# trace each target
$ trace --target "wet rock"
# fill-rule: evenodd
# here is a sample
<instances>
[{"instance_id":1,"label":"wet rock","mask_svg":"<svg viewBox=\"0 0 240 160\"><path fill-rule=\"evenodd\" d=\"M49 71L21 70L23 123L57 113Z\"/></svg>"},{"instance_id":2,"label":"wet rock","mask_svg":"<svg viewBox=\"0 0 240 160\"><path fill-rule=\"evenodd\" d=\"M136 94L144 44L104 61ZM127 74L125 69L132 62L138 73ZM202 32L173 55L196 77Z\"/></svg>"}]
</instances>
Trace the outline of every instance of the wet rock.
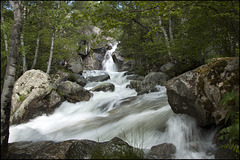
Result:
<instances>
[{"instance_id":1,"label":"wet rock","mask_svg":"<svg viewBox=\"0 0 240 160\"><path fill-rule=\"evenodd\" d=\"M113 60L114 62L117 66L117 68L122 68L123 63L125 59L125 58L120 55L116 50L112 55Z\"/></svg>"},{"instance_id":2,"label":"wet rock","mask_svg":"<svg viewBox=\"0 0 240 160\"><path fill-rule=\"evenodd\" d=\"M139 95L150 92L154 92L158 91L157 88L154 87L157 85L165 85L166 81L169 79L167 75L165 73L159 72L150 72L149 74L145 76L145 77L142 81L136 80L134 80L130 81L130 85L127 87L129 87L136 90L138 92L138 96Z\"/></svg>"},{"instance_id":3,"label":"wet rock","mask_svg":"<svg viewBox=\"0 0 240 160\"><path fill-rule=\"evenodd\" d=\"M32 142L17 142L9 144L9 158L12 159L101 159L105 158L112 159L120 159L124 158L126 159L133 158L138 159L143 157L143 151L139 149L134 148L119 138L116 137L111 140L106 142L97 142L89 140L69 140L61 142L46 141Z\"/></svg>"},{"instance_id":4,"label":"wet rock","mask_svg":"<svg viewBox=\"0 0 240 160\"><path fill-rule=\"evenodd\" d=\"M103 92L112 91L113 92L115 88L114 84L110 83L104 83L102 84L101 84L91 89L91 91L105 91Z\"/></svg>"},{"instance_id":5,"label":"wet rock","mask_svg":"<svg viewBox=\"0 0 240 160\"><path fill-rule=\"evenodd\" d=\"M65 82L61 82L57 89L58 89L58 90L66 99L68 101L72 103L75 103L81 101L87 101L91 98L92 94L87 90L85 89L81 86L75 82L67 81L63 81Z\"/></svg>"},{"instance_id":6,"label":"wet rock","mask_svg":"<svg viewBox=\"0 0 240 160\"><path fill-rule=\"evenodd\" d=\"M13 88L12 101L11 111L10 122L12 124L17 124L25 122L35 117L45 111L49 109L54 107L47 105L51 102L48 101L53 99L45 97L52 91L52 84L50 76L44 72L40 70L29 70L24 73L15 83ZM56 104L58 103L57 101Z\"/></svg>"},{"instance_id":7,"label":"wet rock","mask_svg":"<svg viewBox=\"0 0 240 160\"><path fill-rule=\"evenodd\" d=\"M84 87L87 83L88 82L87 79L85 79L82 75L78 74L74 74L74 76L75 82Z\"/></svg>"},{"instance_id":8,"label":"wet rock","mask_svg":"<svg viewBox=\"0 0 240 160\"><path fill-rule=\"evenodd\" d=\"M170 159L174 158L174 154L176 153L176 148L173 144L169 143L165 143L151 147L151 149L147 155L146 157L149 159Z\"/></svg>"},{"instance_id":9,"label":"wet rock","mask_svg":"<svg viewBox=\"0 0 240 160\"><path fill-rule=\"evenodd\" d=\"M88 76L87 79L88 81L93 82L98 82L105 81L111 78L110 77L107 73L102 74L104 75L92 76Z\"/></svg>"},{"instance_id":10,"label":"wet rock","mask_svg":"<svg viewBox=\"0 0 240 160\"><path fill-rule=\"evenodd\" d=\"M239 93L239 57L235 58L230 58L226 57L224 58L218 58L213 60L207 64L201 66L194 70L189 71L169 80L166 85L168 98L168 101L174 113L182 113L187 114L195 118L200 126L204 126L215 125L219 125L223 123L226 116L228 110L228 106L221 106L220 103L225 93L233 91Z\"/></svg>"}]
</instances>

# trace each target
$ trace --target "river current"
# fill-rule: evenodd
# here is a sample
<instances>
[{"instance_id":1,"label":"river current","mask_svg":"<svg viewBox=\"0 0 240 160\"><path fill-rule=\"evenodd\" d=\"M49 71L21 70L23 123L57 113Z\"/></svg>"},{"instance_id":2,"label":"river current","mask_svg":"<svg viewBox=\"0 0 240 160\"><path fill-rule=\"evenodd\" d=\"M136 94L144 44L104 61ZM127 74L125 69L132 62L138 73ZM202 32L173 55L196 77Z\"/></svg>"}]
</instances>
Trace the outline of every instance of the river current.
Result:
<instances>
[{"instance_id":1,"label":"river current","mask_svg":"<svg viewBox=\"0 0 240 160\"><path fill-rule=\"evenodd\" d=\"M103 63L103 70L86 70L82 73L84 77L99 75L106 73L110 75L110 79L103 82L89 82L84 88L88 90L102 83L109 82L115 84L115 90L112 92L93 92L93 97L88 101L74 103L64 102L56 109L52 115L43 115L35 118L24 124L14 125L10 126L10 131L9 142L26 141L37 141L46 140L61 141L73 139L87 139L99 142L108 141L115 137L119 137L131 145L148 151L152 146L164 143L171 143L175 145L177 150L174 158L181 159L192 159L205 158L210 159L214 158L213 151L215 147L211 142L216 129L211 129L205 130L198 127L195 119L186 115L174 114L167 100L166 89L164 86L156 86L158 91L137 96L137 93L134 89L126 88L130 81L126 79L125 72L117 72L117 66L115 65L111 55L117 47L117 43L115 43L111 50L107 51Z\"/></svg>"}]
</instances>

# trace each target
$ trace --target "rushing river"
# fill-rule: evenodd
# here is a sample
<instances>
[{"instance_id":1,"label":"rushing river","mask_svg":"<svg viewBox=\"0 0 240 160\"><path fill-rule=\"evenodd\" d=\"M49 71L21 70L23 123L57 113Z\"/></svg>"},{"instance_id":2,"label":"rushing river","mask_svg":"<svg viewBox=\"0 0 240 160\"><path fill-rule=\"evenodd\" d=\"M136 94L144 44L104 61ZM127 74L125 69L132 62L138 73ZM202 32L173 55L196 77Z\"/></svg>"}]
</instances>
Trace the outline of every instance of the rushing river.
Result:
<instances>
[{"instance_id":1,"label":"rushing river","mask_svg":"<svg viewBox=\"0 0 240 160\"><path fill-rule=\"evenodd\" d=\"M103 82L91 82L86 85L85 89L90 89L97 85L107 82L113 83L116 86L114 92L93 92L93 97L88 101L74 103L70 103L66 101L62 103L60 107L55 110L53 114L48 116L44 115L35 118L26 123L18 125L10 126L10 131L9 142L24 141L36 141L45 140L62 141L72 139L87 139L101 142L109 140L116 136L121 138L132 146L144 149L148 151L152 146L167 142L175 145L177 149L176 158L187 158L191 159L202 158L214 158L213 152L214 148L211 142L216 129L203 130L198 127L194 119L186 115L174 114L167 100L166 89L164 86L156 86L159 92L154 92L138 96L136 90L125 87L131 82L124 75L125 72L117 72L117 68L113 61L111 54L116 50L117 43L106 54L103 63L103 70L98 70L84 71L83 74L84 77L106 73L110 75L110 79Z\"/></svg>"}]
</instances>

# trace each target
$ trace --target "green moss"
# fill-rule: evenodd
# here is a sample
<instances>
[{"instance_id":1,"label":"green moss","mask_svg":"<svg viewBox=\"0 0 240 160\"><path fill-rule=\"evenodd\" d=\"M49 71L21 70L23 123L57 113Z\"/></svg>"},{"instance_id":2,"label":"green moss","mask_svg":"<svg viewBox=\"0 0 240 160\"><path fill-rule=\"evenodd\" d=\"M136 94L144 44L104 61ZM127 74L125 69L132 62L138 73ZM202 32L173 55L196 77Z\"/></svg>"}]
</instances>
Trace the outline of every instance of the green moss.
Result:
<instances>
[{"instance_id":1,"label":"green moss","mask_svg":"<svg viewBox=\"0 0 240 160\"><path fill-rule=\"evenodd\" d=\"M76 78L74 74L70 72L69 75L69 76L68 80L74 82L76 81Z\"/></svg>"},{"instance_id":2,"label":"green moss","mask_svg":"<svg viewBox=\"0 0 240 160\"><path fill-rule=\"evenodd\" d=\"M26 99L26 95L24 94L20 94L19 97L19 101L22 102Z\"/></svg>"}]
</instances>

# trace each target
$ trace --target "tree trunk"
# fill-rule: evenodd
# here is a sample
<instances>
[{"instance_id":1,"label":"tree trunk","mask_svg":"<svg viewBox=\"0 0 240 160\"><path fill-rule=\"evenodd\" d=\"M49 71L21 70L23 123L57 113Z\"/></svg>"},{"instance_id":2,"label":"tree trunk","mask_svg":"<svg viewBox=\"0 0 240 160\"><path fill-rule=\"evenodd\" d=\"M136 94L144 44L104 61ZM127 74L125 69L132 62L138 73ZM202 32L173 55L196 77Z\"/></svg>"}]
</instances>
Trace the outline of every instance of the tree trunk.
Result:
<instances>
[{"instance_id":1,"label":"tree trunk","mask_svg":"<svg viewBox=\"0 0 240 160\"><path fill-rule=\"evenodd\" d=\"M162 20L160 16L159 17L159 24L162 31L164 35L164 39L165 38L168 50L169 57L170 56L171 56L170 48L169 39L167 33L167 32L163 26L162 25Z\"/></svg>"},{"instance_id":2,"label":"tree trunk","mask_svg":"<svg viewBox=\"0 0 240 160\"><path fill-rule=\"evenodd\" d=\"M36 49L35 52L34 61L33 61L31 69L33 69L35 66L37 61L38 53L39 44L40 38L40 34L39 32L37 39Z\"/></svg>"},{"instance_id":3,"label":"tree trunk","mask_svg":"<svg viewBox=\"0 0 240 160\"><path fill-rule=\"evenodd\" d=\"M49 58L48 65L46 73L49 74L50 72L51 65L53 52L54 43L55 35L55 30L54 28L53 32L51 46L50 50L50 54Z\"/></svg>"},{"instance_id":4,"label":"tree trunk","mask_svg":"<svg viewBox=\"0 0 240 160\"><path fill-rule=\"evenodd\" d=\"M13 88L15 81L15 77L17 65L18 55L18 50L20 41L20 37L22 28L22 19L21 14L20 1L10 1L11 4L13 9L14 15L14 23L12 27L11 34L10 45L7 63L6 72L4 80L3 88L1 96L1 159L7 158L8 154L8 147L9 127L10 108L11 106L11 99Z\"/></svg>"},{"instance_id":5,"label":"tree trunk","mask_svg":"<svg viewBox=\"0 0 240 160\"><path fill-rule=\"evenodd\" d=\"M170 14L169 23L169 31L170 39L171 43L173 40L173 36L172 27L173 29L172 24L172 16Z\"/></svg>"},{"instance_id":6,"label":"tree trunk","mask_svg":"<svg viewBox=\"0 0 240 160\"><path fill-rule=\"evenodd\" d=\"M8 52L8 47L7 36L4 30L3 31L3 36L5 44L5 51ZM4 22L4 18L1 12L1 20L3 24Z\"/></svg>"},{"instance_id":7,"label":"tree trunk","mask_svg":"<svg viewBox=\"0 0 240 160\"><path fill-rule=\"evenodd\" d=\"M22 52L22 59L23 63L22 61L23 64L22 65L23 73L27 71L26 58L26 54L24 44L24 40L23 33L21 34L21 38Z\"/></svg>"},{"instance_id":8,"label":"tree trunk","mask_svg":"<svg viewBox=\"0 0 240 160\"><path fill-rule=\"evenodd\" d=\"M22 30L21 39L22 53L22 64L23 62L22 67L23 73L27 71L26 57L26 53L24 45L24 39L23 32ZM25 7L22 2L22 7L23 9L22 12L23 10L22 15L23 16L22 18L23 22L25 18L26 18L25 13L26 8Z\"/></svg>"},{"instance_id":9,"label":"tree trunk","mask_svg":"<svg viewBox=\"0 0 240 160\"><path fill-rule=\"evenodd\" d=\"M38 55L39 44L40 38L40 31L38 34L36 47L35 52L34 58L31 68L32 70L35 66L37 61ZM39 30L41 29L41 25L42 15L42 1L40 2L39 13L40 19L38 24Z\"/></svg>"}]
</instances>

